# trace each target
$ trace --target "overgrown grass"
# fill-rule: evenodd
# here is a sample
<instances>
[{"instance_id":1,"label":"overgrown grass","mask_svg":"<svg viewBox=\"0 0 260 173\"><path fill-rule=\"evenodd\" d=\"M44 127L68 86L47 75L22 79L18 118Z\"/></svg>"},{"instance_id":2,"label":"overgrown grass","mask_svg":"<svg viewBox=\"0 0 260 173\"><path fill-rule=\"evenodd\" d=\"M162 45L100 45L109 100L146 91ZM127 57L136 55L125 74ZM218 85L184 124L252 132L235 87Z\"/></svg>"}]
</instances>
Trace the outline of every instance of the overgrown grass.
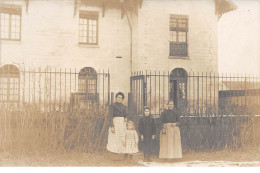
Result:
<instances>
[{"instance_id":1,"label":"overgrown grass","mask_svg":"<svg viewBox=\"0 0 260 173\"><path fill-rule=\"evenodd\" d=\"M107 109L85 110L76 110L64 112L60 111L55 111L43 113L29 108L19 112L10 112L1 110L0 121L1 128L0 139L0 151L15 153L27 154L31 153L33 154L41 151L54 152L65 152L69 150L75 150L81 152L93 153L105 150L107 142L108 128ZM180 126L183 151L213 151L225 149L236 149L246 144L260 145L260 118L253 115L219 115L217 116L212 113L208 113L207 116L190 116L185 109L181 113L182 117ZM159 119L157 119L158 128L155 142L154 143L154 150L158 155L159 147Z\"/></svg>"},{"instance_id":2,"label":"overgrown grass","mask_svg":"<svg viewBox=\"0 0 260 173\"><path fill-rule=\"evenodd\" d=\"M106 121L105 110L88 111L82 110L75 110L72 112L53 111L44 113L29 109L18 112L12 112L2 111L0 116L1 130L0 137L1 141L0 145L0 149L6 152L27 154L30 153L35 153L41 151L56 151L63 152L67 150L75 150L87 152L94 152L104 148L107 132L107 125Z\"/></svg>"}]
</instances>

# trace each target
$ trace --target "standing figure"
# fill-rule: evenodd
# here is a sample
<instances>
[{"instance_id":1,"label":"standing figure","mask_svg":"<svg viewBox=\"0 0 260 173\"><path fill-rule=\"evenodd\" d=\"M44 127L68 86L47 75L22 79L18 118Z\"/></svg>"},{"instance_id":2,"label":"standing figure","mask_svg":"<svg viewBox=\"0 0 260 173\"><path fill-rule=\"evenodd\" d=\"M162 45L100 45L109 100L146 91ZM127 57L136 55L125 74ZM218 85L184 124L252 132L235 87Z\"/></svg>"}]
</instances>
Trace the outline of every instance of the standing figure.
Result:
<instances>
[{"instance_id":1,"label":"standing figure","mask_svg":"<svg viewBox=\"0 0 260 173\"><path fill-rule=\"evenodd\" d=\"M125 138L125 153L130 155L130 159L132 159L133 155L133 154L138 152L138 135L135 129L134 124L132 121L128 121L127 124L127 128Z\"/></svg>"},{"instance_id":2,"label":"standing figure","mask_svg":"<svg viewBox=\"0 0 260 173\"><path fill-rule=\"evenodd\" d=\"M124 94L122 92L118 92L116 95L116 102L110 105L109 110L109 126L108 139L107 150L114 153L124 153L125 151L124 146L125 142L126 124L127 119L126 116L127 116L126 111L126 106L123 105L122 102L124 98Z\"/></svg>"},{"instance_id":3,"label":"standing figure","mask_svg":"<svg viewBox=\"0 0 260 173\"><path fill-rule=\"evenodd\" d=\"M143 143L143 149L144 157L144 161L148 161L149 162L151 161L150 157L152 150L152 143L155 137L156 130L156 126L154 120L151 116L150 109L149 107L144 107L144 116L139 120L138 129L141 136L141 140Z\"/></svg>"},{"instance_id":4,"label":"standing figure","mask_svg":"<svg viewBox=\"0 0 260 173\"><path fill-rule=\"evenodd\" d=\"M159 158L169 159L178 158L182 158L182 152L181 141L180 130L178 126L179 125L180 117L177 111L174 107L174 105L173 101L169 101L168 105L168 109L162 112L160 119L162 125L162 129L160 133L160 149Z\"/></svg>"}]
</instances>

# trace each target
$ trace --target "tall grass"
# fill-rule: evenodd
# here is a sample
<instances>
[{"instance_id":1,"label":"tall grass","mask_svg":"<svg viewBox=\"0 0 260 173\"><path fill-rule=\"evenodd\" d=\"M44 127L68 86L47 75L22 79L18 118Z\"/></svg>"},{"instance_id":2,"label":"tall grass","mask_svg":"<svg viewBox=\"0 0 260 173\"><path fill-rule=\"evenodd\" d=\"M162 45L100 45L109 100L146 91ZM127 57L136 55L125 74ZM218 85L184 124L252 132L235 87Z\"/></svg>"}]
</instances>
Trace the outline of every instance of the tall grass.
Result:
<instances>
[{"instance_id":1,"label":"tall grass","mask_svg":"<svg viewBox=\"0 0 260 173\"><path fill-rule=\"evenodd\" d=\"M105 150L107 142L108 128L107 109L85 110L78 109L71 111L64 112L60 111L54 111L42 113L36 109L26 108L22 111L10 112L1 109L0 120L0 151L15 153L32 154L43 151L52 152L56 151L63 152L70 150L75 150L81 152L86 152L91 153ZM207 112L206 116L193 116L189 115L187 110L182 110L180 127L181 133L182 147L184 151L212 151L224 149L235 149L248 144L260 145L260 117L257 117L252 114L242 115L242 113L236 116L229 114L225 116ZM158 125L156 139L154 145L154 150L158 155L159 145L159 118L155 121Z\"/></svg>"},{"instance_id":2,"label":"tall grass","mask_svg":"<svg viewBox=\"0 0 260 173\"><path fill-rule=\"evenodd\" d=\"M72 149L87 152L94 152L104 148L107 130L106 116L104 110L89 111L75 110L72 112L67 112L55 111L43 113L39 111L28 108L19 112L1 111L0 120L1 129L0 138L0 150L13 153L34 153L42 151L58 151L62 152Z\"/></svg>"}]
</instances>

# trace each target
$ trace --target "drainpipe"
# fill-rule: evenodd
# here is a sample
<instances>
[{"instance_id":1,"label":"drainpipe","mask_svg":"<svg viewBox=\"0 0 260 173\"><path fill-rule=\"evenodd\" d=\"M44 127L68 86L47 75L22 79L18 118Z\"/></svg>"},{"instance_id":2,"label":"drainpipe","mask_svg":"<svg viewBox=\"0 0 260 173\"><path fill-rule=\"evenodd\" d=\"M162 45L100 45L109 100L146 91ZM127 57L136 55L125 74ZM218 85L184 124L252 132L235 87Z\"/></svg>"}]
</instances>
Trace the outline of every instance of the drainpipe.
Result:
<instances>
[{"instance_id":1,"label":"drainpipe","mask_svg":"<svg viewBox=\"0 0 260 173\"><path fill-rule=\"evenodd\" d=\"M132 58L132 52L133 48L132 43L132 28L129 17L127 13L127 11L124 5L124 10L127 17L128 22L130 30L130 71L132 75L132 61L133 63Z\"/></svg>"}]
</instances>

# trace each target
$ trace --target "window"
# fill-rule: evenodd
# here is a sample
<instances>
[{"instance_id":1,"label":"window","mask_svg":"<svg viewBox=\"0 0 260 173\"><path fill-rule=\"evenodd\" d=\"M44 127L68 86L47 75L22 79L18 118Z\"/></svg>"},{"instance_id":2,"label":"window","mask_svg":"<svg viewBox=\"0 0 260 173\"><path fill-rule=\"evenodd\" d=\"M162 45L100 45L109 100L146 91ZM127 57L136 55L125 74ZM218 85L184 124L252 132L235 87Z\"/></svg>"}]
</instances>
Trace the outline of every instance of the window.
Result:
<instances>
[{"instance_id":1,"label":"window","mask_svg":"<svg viewBox=\"0 0 260 173\"><path fill-rule=\"evenodd\" d=\"M96 70L91 67L85 67L80 70L78 80L78 86L79 100L81 101L81 105L84 105L85 108L89 109L93 108L93 105L98 102L97 83L97 75Z\"/></svg>"},{"instance_id":2,"label":"window","mask_svg":"<svg viewBox=\"0 0 260 173\"><path fill-rule=\"evenodd\" d=\"M98 44L98 12L90 11L80 11L79 18L79 43L84 44L94 44L94 45Z\"/></svg>"},{"instance_id":3,"label":"window","mask_svg":"<svg viewBox=\"0 0 260 173\"><path fill-rule=\"evenodd\" d=\"M79 93L97 93L97 75L96 70L90 67L84 67L84 68L80 70L79 75L79 80L78 89Z\"/></svg>"},{"instance_id":4,"label":"window","mask_svg":"<svg viewBox=\"0 0 260 173\"><path fill-rule=\"evenodd\" d=\"M188 45L187 41L188 25L188 17L183 15L171 15L170 18L170 29L169 27L170 33L170 41L169 45L170 49L169 56L180 56L180 57L184 56L188 56Z\"/></svg>"},{"instance_id":5,"label":"window","mask_svg":"<svg viewBox=\"0 0 260 173\"><path fill-rule=\"evenodd\" d=\"M0 7L1 14L0 12L1 18L1 39L4 40L21 40L21 6L13 5L5 5L1 4Z\"/></svg>"},{"instance_id":6,"label":"window","mask_svg":"<svg viewBox=\"0 0 260 173\"><path fill-rule=\"evenodd\" d=\"M0 103L4 103L8 105L12 105L13 106L18 107L19 99L20 78L20 74L19 70L16 66L12 65L4 65L4 66L0 68Z\"/></svg>"}]
</instances>

